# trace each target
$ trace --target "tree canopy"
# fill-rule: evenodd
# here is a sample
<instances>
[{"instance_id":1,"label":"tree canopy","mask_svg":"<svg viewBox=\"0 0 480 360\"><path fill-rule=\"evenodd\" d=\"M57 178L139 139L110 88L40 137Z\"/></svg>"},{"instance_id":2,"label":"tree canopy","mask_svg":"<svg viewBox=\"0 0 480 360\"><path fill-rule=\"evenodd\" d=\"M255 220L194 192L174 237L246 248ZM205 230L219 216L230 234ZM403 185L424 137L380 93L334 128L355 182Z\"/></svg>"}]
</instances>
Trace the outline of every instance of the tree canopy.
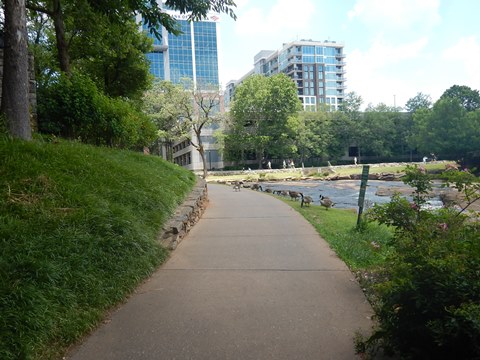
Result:
<instances>
[{"instance_id":1,"label":"tree canopy","mask_svg":"<svg viewBox=\"0 0 480 360\"><path fill-rule=\"evenodd\" d=\"M137 15L141 16L149 31L160 38L162 25L168 32L179 34L180 30L175 19L168 10L175 10L187 15L188 20L198 20L205 17L211 11L226 13L231 17L236 18L233 10L236 6L233 0L167 0L164 5L154 0L107 0L103 1L87 0L23 0L18 3L14 1L5 2L6 25L9 21L18 25L22 22L21 16L29 10L30 38L37 59L36 72L39 85L47 84L50 79L56 80L61 72L71 75L74 69L77 73L85 74L95 81L97 87L107 95L113 97L126 97L138 100L150 84L149 66L144 54L150 50L151 40L141 32L140 27L134 20ZM27 71L26 40L21 56L13 52L10 46L5 47L5 67L12 76ZM2 110L13 128L8 130L11 135L29 139L29 135L18 135L18 129L25 126L11 114L22 114L20 106L16 105L11 112ZM22 84L26 81L4 81L5 90L3 96L17 94L13 89L14 83ZM7 45L13 38L17 31L5 31L5 38ZM15 104L23 103L28 108L24 100L12 99ZM24 115L22 122L29 127L29 119Z\"/></svg>"},{"instance_id":2,"label":"tree canopy","mask_svg":"<svg viewBox=\"0 0 480 360\"><path fill-rule=\"evenodd\" d=\"M432 104L432 101L430 95L424 94L422 92L418 92L417 95L407 101L405 107L407 111L411 113L415 113L418 109L427 108L425 109L431 108Z\"/></svg>"},{"instance_id":3,"label":"tree canopy","mask_svg":"<svg viewBox=\"0 0 480 360\"><path fill-rule=\"evenodd\" d=\"M470 151L478 150L478 140L480 137L480 111L467 111L458 100L454 98L445 97L439 99L430 110L417 111L414 115L414 142L419 150L427 154L434 153L446 156L460 158Z\"/></svg>"},{"instance_id":4,"label":"tree canopy","mask_svg":"<svg viewBox=\"0 0 480 360\"><path fill-rule=\"evenodd\" d=\"M294 140L295 136L292 118L296 116L301 107L298 97L295 84L284 74L279 74L269 77L265 77L261 75L254 75L246 79L236 90L231 110L227 137L225 141L230 152L229 156L239 152L234 150L241 144L241 152L254 152L258 161L259 168L264 157L279 157L286 156L296 151Z\"/></svg>"},{"instance_id":5,"label":"tree canopy","mask_svg":"<svg viewBox=\"0 0 480 360\"><path fill-rule=\"evenodd\" d=\"M448 89L442 94L441 99L450 98L455 99L459 102L461 106L463 106L466 111L474 111L480 108L480 94L478 90L474 90L467 86L454 85Z\"/></svg>"}]
</instances>

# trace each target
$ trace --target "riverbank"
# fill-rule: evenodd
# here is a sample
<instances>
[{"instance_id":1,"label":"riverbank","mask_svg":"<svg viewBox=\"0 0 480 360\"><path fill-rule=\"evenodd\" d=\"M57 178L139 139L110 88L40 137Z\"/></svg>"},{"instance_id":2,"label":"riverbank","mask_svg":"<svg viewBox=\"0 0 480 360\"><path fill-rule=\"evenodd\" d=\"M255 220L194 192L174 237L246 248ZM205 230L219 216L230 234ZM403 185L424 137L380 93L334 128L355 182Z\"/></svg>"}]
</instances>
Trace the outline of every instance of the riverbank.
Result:
<instances>
[{"instance_id":1,"label":"riverbank","mask_svg":"<svg viewBox=\"0 0 480 360\"><path fill-rule=\"evenodd\" d=\"M337 166L317 167L289 169L272 169L250 170L224 171L208 171L207 182L220 182L241 181L245 182L264 181L285 181L314 179L333 180L350 180L359 179L363 170L363 165L341 165ZM438 173L446 169L447 164L452 164L452 161L438 161L426 163L389 163L367 164L370 168L370 179L375 180L399 180L407 166L415 165L424 167L429 173Z\"/></svg>"},{"instance_id":2,"label":"riverbank","mask_svg":"<svg viewBox=\"0 0 480 360\"><path fill-rule=\"evenodd\" d=\"M235 182L241 182L243 187L249 188L256 183L262 191L285 190L300 191L314 199L314 204L319 202L319 194L336 199L337 207L344 208L356 208L357 205L361 174L363 169L363 165L343 165L330 167L297 169L256 170L219 172L210 172L206 182L230 185ZM434 176L441 173L450 167L455 162L447 161L439 161L426 163L386 163L370 165L369 182L366 199L368 204L388 202L392 195L397 192L407 197L411 196L413 189L403 183L401 179L407 166L417 165L423 167L426 171ZM456 204L461 207L466 205L463 195L455 189L442 186L442 182L436 181L430 195L432 208L437 208L443 205L452 205ZM480 202L477 201L469 206L470 211L480 212Z\"/></svg>"}]
</instances>

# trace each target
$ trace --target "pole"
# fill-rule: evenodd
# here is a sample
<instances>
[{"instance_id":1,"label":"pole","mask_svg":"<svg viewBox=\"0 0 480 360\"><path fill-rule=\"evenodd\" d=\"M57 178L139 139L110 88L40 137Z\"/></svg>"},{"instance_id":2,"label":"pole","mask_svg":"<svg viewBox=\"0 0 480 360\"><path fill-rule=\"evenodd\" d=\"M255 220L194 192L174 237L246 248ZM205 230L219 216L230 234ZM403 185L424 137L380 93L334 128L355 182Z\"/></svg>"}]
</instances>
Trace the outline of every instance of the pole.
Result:
<instances>
[{"instance_id":1,"label":"pole","mask_svg":"<svg viewBox=\"0 0 480 360\"><path fill-rule=\"evenodd\" d=\"M358 204L359 208L357 220L357 227L358 229L361 223L361 217L363 212L365 195L367 186L369 171L369 165L363 165L361 180L360 190L359 195Z\"/></svg>"}]
</instances>

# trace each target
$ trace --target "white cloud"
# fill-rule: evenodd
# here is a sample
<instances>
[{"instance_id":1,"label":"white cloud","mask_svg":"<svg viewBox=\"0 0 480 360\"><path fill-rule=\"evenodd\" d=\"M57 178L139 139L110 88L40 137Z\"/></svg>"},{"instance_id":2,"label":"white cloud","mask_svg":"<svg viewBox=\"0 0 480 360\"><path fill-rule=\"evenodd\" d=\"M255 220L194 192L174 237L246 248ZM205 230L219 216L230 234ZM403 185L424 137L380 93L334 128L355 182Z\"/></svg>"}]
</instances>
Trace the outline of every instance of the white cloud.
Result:
<instances>
[{"instance_id":1,"label":"white cloud","mask_svg":"<svg viewBox=\"0 0 480 360\"><path fill-rule=\"evenodd\" d=\"M260 5L258 1L241 0L236 2L237 6L236 13L238 17L236 22L226 18L219 27L229 26L235 30L231 35L227 43L220 34L221 50L229 53L221 57L220 77L223 83L233 79L238 79L252 69L255 54L264 49L273 50L281 48L283 43L304 37L311 38L312 21L315 15L315 6L313 0L297 0L293 7L291 0L263 0ZM235 53L235 58L225 63L223 59L228 57Z\"/></svg>"},{"instance_id":2,"label":"white cloud","mask_svg":"<svg viewBox=\"0 0 480 360\"><path fill-rule=\"evenodd\" d=\"M357 18L368 26L376 28L385 28L389 29L400 28L406 29L412 26L421 24L428 27L438 24L441 19L439 14L440 0L356 0L354 8L347 13L350 20Z\"/></svg>"},{"instance_id":3,"label":"white cloud","mask_svg":"<svg viewBox=\"0 0 480 360\"><path fill-rule=\"evenodd\" d=\"M248 7L249 2L244 2L239 10L243 10L236 23L236 34L243 35L261 36L275 34L290 34L296 31L300 31L308 29L310 20L314 14L315 7L312 0L297 0L294 7L290 0L278 0L275 4L269 8L270 12L265 12L259 7Z\"/></svg>"},{"instance_id":4,"label":"white cloud","mask_svg":"<svg viewBox=\"0 0 480 360\"><path fill-rule=\"evenodd\" d=\"M370 103L377 104L381 102L391 105L403 106L407 100L422 89L412 89L413 80L413 74L405 75L404 64L414 59L418 59L422 56L422 52L428 44L428 38L424 37L420 38L413 42L397 45L393 45L386 42L379 36L365 52L357 49L350 52L347 57L348 66L347 69L348 87L349 91L354 91L362 96L367 106Z\"/></svg>"},{"instance_id":5,"label":"white cloud","mask_svg":"<svg viewBox=\"0 0 480 360\"><path fill-rule=\"evenodd\" d=\"M475 36L470 36L459 39L457 43L443 51L442 58L450 63L449 66L449 70L445 72L457 77L451 80L455 82L451 84L471 86L474 89L478 89L480 82L480 72L477 70L480 63L480 44ZM463 83L459 83L459 79L463 79Z\"/></svg>"}]
</instances>

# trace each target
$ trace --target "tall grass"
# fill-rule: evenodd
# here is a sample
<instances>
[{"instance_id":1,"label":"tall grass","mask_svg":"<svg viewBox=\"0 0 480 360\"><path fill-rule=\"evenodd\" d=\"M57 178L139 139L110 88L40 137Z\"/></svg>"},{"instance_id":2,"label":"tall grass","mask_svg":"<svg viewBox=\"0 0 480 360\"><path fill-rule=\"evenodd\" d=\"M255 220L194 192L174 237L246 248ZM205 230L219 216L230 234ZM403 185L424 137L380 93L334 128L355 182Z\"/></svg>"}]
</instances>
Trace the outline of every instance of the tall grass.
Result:
<instances>
[{"instance_id":1,"label":"tall grass","mask_svg":"<svg viewBox=\"0 0 480 360\"><path fill-rule=\"evenodd\" d=\"M57 357L62 351L86 332L95 327L105 310L122 300L139 282L150 274L167 257L167 252L154 240L162 225L191 189L195 181L194 176L188 171L155 157L131 152L97 148L69 142L31 142L13 141L2 139L0 143L0 359L49 359Z\"/></svg>"}]
</instances>

